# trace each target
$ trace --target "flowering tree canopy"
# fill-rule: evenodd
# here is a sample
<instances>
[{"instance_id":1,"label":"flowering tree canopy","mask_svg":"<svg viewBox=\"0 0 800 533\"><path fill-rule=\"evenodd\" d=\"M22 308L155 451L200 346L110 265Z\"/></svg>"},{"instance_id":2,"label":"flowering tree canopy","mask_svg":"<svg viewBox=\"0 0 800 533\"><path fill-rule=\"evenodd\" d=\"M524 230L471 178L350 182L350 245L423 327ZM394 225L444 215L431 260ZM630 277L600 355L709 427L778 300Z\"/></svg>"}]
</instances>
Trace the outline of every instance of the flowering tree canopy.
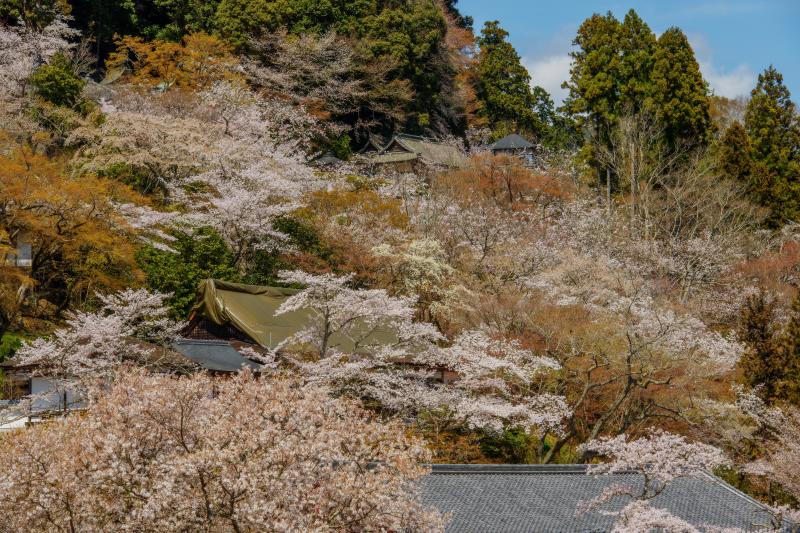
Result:
<instances>
[{"instance_id":1,"label":"flowering tree canopy","mask_svg":"<svg viewBox=\"0 0 800 533\"><path fill-rule=\"evenodd\" d=\"M391 297L383 289L353 289L348 286L353 276L338 276L331 274L316 275L300 271L281 271L280 276L281 281L306 285L305 289L287 299L276 311L278 315L305 308L311 312L312 322L285 342L292 343L308 343L314 347L319 357L323 358L336 352L337 345L330 340L335 336L348 339L356 352L379 343L383 349L400 350L415 342L436 340L441 337L431 325L413 322L414 299L409 297ZM392 342L387 342L387 337L393 337ZM376 336L385 337L380 341Z\"/></svg>"},{"instance_id":2,"label":"flowering tree canopy","mask_svg":"<svg viewBox=\"0 0 800 533\"><path fill-rule=\"evenodd\" d=\"M45 63L58 52L70 50L74 46L69 43L69 39L76 37L80 32L69 27L64 17L59 14L52 22L41 30L23 25L13 26L6 26L0 23L0 95L19 95L25 88L25 82L36 67Z\"/></svg>"},{"instance_id":3,"label":"flowering tree canopy","mask_svg":"<svg viewBox=\"0 0 800 533\"><path fill-rule=\"evenodd\" d=\"M415 481L426 472L420 464L428 457L420 442L407 436L402 424L371 421L359 407L343 400L330 400L325 390L279 379L258 380L244 373L223 382L202 374L184 378L150 375L142 371L121 372L108 391L95 391L96 398L87 415L26 429L0 441L0 484L4 496L0 502L4 530L21 532L126 530L137 531L442 531L444 522L439 514L421 507Z\"/></svg>"},{"instance_id":4,"label":"flowering tree canopy","mask_svg":"<svg viewBox=\"0 0 800 533\"><path fill-rule=\"evenodd\" d=\"M17 363L22 366L32 365L36 374L45 376L64 387L80 386L80 380L109 376L126 358L140 359L148 351L140 345L131 345L128 341L131 336L151 343L164 344L182 326L167 318L168 309L164 304L164 300L168 295L150 292L144 289L128 289L119 293L97 296L103 305L98 312L75 312L67 321L67 327L58 330L49 338L36 339L22 346L17 353Z\"/></svg>"},{"instance_id":5,"label":"flowering tree canopy","mask_svg":"<svg viewBox=\"0 0 800 533\"><path fill-rule=\"evenodd\" d=\"M608 462L588 466L588 473L592 475L622 472L634 472L640 475L643 481L641 488L636 488L631 485L613 484L591 501L583 502L579 511L587 511L598 507L619 496L625 496L634 500L617 513L618 518L613 530L622 533L629 533L654 530L687 533L699 531L694 527L663 509L651 508L650 501L661 493L675 478L700 476L704 472L729 462L719 449L706 444L689 442L684 437L655 429L650 434L635 440L627 440L625 435L594 440L581 445L582 450L613 459Z\"/></svg>"},{"instance_id":6,"label":"flowering tree canopy","mask_svg":"<svg viewBox=\"0 0 800 533\"><path fill-rule=\"evenodd\" d=\"M529 433L542 435L550 431L558 433L570 410L562 396L539 391L537 386L547 374L560 368L558 362L546 357L534 356L529 350L521 349L517 343L492 339L480 331L467 331L458 336L452 346L445 348L429 345L423 349L398 351L384 350L362 357L336 356L319 362L302 364L302 371L313 381L330 384L337 390L376 400L390 411L412 416L426 415L434 418L443 426L463 427L497 433L506 428L517 428Z\"/></svg>"}]
</instances>

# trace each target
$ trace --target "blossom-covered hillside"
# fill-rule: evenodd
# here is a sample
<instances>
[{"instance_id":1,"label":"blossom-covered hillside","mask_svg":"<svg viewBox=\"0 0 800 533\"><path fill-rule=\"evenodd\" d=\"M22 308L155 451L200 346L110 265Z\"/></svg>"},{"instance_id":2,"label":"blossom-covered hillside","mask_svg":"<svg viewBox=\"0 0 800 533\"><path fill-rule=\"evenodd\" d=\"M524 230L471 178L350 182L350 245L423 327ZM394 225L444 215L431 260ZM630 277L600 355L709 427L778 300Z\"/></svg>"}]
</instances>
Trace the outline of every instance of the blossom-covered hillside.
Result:
<instances>
[{"instance_id":1,"label":"blossom-covered hillside","mask_svg":"<svg viewBox=\"0 0 800 533\"><path fill-rule=\"evenodd\" d=\"M615 487L580 513L625 493L632 501L618 513L619 531L698 530L648 503L674 478L709 469L774 508L774 527L800 507L800 230L800 120L779 72L767 68L746 104L710 95L687 39L676 27L657 37L632 10L624 20L594 14L577 31L568 98L561 109L532 81L499 23L489 22L480 33L452 2L433 0L314 2L302 0L109 2L0 0L0 360L6 373L21 369L48 380L64 404L36 427L0 434L0 512L14 531L167 530L295 531L440 530L448 518L422 506L415 487L426 463L596 463L595 472L642 471L645 488ZM293 289L275 314L309 318L278 347L237 347L261 371L223 379L204 373L155 371L186 324L199 283L208 279ZM405 138L460 154L453 164L413 153L404 159L363 148ZM26 417L44 396L16 389L11 378L0 381L0 410ZM512 132L526 137L531 147L504 150L493 144ZM80 415L68 414L67 398L81 398Z\"/></svg>"}]
</instances>

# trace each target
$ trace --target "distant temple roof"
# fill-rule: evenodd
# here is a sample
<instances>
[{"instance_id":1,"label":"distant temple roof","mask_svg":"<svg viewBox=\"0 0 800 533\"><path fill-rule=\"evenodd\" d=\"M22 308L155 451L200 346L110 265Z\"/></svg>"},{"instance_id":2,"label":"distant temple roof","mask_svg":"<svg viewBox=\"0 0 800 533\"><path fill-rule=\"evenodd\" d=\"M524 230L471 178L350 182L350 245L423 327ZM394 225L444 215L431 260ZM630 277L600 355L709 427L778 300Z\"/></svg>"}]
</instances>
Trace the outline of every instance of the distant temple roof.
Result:
<instances>
[{"instance_id":1,"label":"distant temple roof","mask_svg":"<svg viewBox=\"0 0 800 533\"><path fill-rule=\"evenodd\" d=\"M474 533L482 532L505 533L608 532L613 527L614 517L597 511L576 515L578 504L596 497L613 484L627 484L641 487L642 479L638 473L626 472L604 475L586 475L586 465L432 465L432 472L422 480L422 502L445 513L452 513L452 519L447 528L447 532ZM771 516L765 506L712 475L701 471L697 477L677 478L651 501L653 507L665 509L674 515L698 527L705 525L754 531L769 524ZM617 511L631 500L619 496L601 508L607 511ZM790 531L788 521L785 531Z\"/></svg>"},{"instance_id":2,"label":"distant temple roof","mask_svg":"<svg viewBox=\"0 0 800 533\"><path fill-rule=\"evenodd\" d=\"M359 152L368 163L375 164L386 164L399 163L419 160L427 164L439 165L447 167L462 167L466 165L467 159L466 154L455 146L422 137L403 134L396 134L385 146L381 147L374 138L370 138L368 142Z\"/></svg>"},{"instance_id":3,"label":"distant temple roof","mask_svg":"<svg viewBox=\"0 0 800 533\"><path fill-rule=\"evenodd\" d=\"M515 134L510 134L500 139L488 147L491 151L505 150L510 150L534 148L536 146L518 134L514 133Z\"/></svg>"}]
</instances>

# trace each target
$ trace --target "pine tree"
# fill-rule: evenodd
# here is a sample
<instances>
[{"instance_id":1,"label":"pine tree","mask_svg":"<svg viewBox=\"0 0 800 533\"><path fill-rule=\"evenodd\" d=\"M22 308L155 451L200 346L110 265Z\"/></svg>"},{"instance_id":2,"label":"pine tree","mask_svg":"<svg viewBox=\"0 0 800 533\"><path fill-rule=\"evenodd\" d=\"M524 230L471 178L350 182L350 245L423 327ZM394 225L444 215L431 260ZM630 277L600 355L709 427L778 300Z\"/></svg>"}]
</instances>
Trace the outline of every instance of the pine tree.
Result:
<instances>
[{"instance_id":1,"label":"pine tree","mask_svg":"<svg viewBox=\"0 0 800 533\"><path fill-rule=\"evenodd\" d=\"M577 128L590 131L595 143L585 147L585 160L596 168L598 190L604 182L609 202L612 188L612 179L611 172L600 164L595 155L596 145L606 145L609 141L612 128L617 121L620 100L619 83L621 63L620 43L621 35L621 24L610 11L605 15L595 14L582 23L572 44L577 48L570 54L573 60L570 72L570 79L561 86L570 90L564 105L565 112L575 119Z\"/></svg>"},{"instance_id":2,"label":"pine tree","mask_svg":"<svg viewBox=\"0 0 800 533\"><path fill-rule=\"evenodd\" d=\"M709 141L712 128L708 87L701 73L690 44L682 31L677 28L670 28L659 37L653 59L653 68L651 77L652 89L652 102L657 116L663 121L667 140L674 145L680 141L705 144Z\"/></svg>"},{"instance_id":3,"label":"pine tree","mask_svg":"<svg viewBox=\"0 0 800 533\"><path fill-rule=\"evenodd\" d=\"M780 378L775 384L775 397L800 406L800 294L798 294L793 303L791 317L782 340L779 350L781 357L774 363L780 370Z\"/></svg>"},{"instance_id":4,"label":"pine tree","mask_svg":"<svg viewBox=\"0 0 800 533\"><path fill-rule=\"evenodd\" d=\"M747 348L739 363L745 381L752 387L761 387L764 398L769 401L787 401L800 405L800 295L795 297L789 321L783 330L779 330L774 300L762 292L749 298L741 311L738 335Z\"/></svg>"},{"instance_id":5,"label":"pine tree","mask_svg":"<svg viewBox=\"0 0 800 533\"><path fill-rule=\"evenodd\" d=\"M588 121L593 127L598 128L602 125L610 125L616 120L619 103L619 92L618 87L620 64L620 23L610 12L603 16L596 14L582 23L573 42L577 50L570 53L573 60L569 81L564 83L564 87L569 89L569 96L565 102L565 109L584 124Z\"/></svg>"},{"instance_id":6,"label":"pine tree","mask_svg":"<svg viewBox=\"0 0 800 533\"><path fill-rule=\"evenodd\" d=\"M746 131L739 121L734 121L727 129L720 141L718 155L719 168L725 177L746 184L752 189L753 185L751 181L753 168L753 163L750 151L750 141Z\"/></svg>"},{"instance_id":7,"label":"pine tree","mask_svg":"<svg viewBox=\"0 0 800 533\"><path fill-rule=\"evenodd\" d=\"M766 174L761 202L772 211L770 222L776 226L791 220L797 220L800 215L800 125L797 118L795 105L791 100L790 92L783 83L783 76L771 65L758 78L758 83L751 93L751 99L747 106L745 117L745 125L750 138L753 158L763 169Z\"/></svg>"},{"instance_id":8,"label":"pine tree","mask_svg":"<svg viewBox=\"0 0 800 533\"><path fill-rule=\"evenodd\" d=\"M619 89L621 108L616 109L618 114L625 112L639 113L647 104L647 100L652 91L651 75L657 43L655 35L632 8L626 15L619 31L619 42L621 57L617 81Z\"/></svg>"},{"instance_id":9,"label":"pine tree","mask_svg":"<svg viewBox=\"0 0 800 533\"><path fill-rule=\"evenodd\" d=\"M491 21L486 23L477 42L480 48L478 59L476 93L480 107L480 112L487 120L490 127L497 137L516 131L531 133L537 133L542 130L534 108L536 103L530 86L531 79L529 73L521 63L520 58L513 46L506 39L509 34L499 26L499 21Z\"/></svg>"}]
</instances>

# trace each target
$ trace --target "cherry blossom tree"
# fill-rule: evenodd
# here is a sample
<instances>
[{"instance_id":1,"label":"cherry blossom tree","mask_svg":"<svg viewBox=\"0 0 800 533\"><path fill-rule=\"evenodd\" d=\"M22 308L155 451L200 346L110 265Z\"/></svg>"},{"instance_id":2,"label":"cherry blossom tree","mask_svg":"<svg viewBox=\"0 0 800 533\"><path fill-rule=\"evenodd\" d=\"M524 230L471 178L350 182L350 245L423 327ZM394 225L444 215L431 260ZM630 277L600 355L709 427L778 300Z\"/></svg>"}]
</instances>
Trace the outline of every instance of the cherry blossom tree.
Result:
<instances>
[{"instance_id":1,"label":"cherry blossom tree","mask_svg":"<svg viewBox=\"0 0 800 533\"><path fill-rule=\"evenodd\" d=\"M47 62L54 54L72 49L74 45L69 42L79 35L78 31L67 26L68 19L61 15L57 15L53 21L41 30L23 25L11 26L0 25L0 95L13 96L23 96L26 86L26 81L35 68Z\"/></svg>"},{"instance_id":2,"label":"cherry blossom tree","mask_svg":"<svg viewBox=\"0 0 800 533\"><path fill-rule=\"evenodd\" d=\"M173 211L159 211L144 205L138 205L130 203L116 204L117 210L131 229L133 229L137 237L142 241L147 243L160 250L174 252L169 244L177 239L166 231L176 220L178 213Z\"/></svg>"},{"instance_id":3,"label":"cherry blossom tree","mask_svg":"<svg viewBox=\"0 0 800 533\"><path fill-rule=\"evenodd\" d=\"M356 111L360 102L367 98L365 82L357 76L356 58L352 46L331 31L320 35L308 34L289 37L285 34L266 35L250 43L261 58L261 64L253 62L247 65L249 73L256 83L301 99L321 102L327 111L341 114Z\"/></svg>"},{"instance_id":4,"label":"cherry blossom tree","mask_svg":"<svg viewBox=\"0 0 800 533\"><path fill-rule=\"evenodd\" d=\"M444 517L420 504L417 480L427 471L420 465L429 459L422 442L408 436L401 422L376 422L355 404L342 400L331 400L324 389L282 379L256 380L247 372L222 381L203 374L180 378L154 375L138 370L119 373L110 388L93 390L94 403L85 415L36 426L5 437L0 445L0 484L4 495L0 504L5 529L12 531L97 531L108 530L165 531L442 531Z\"/></svg>"},{"instance_id":5,"label":"cherry blossom tree","mask_svg":"<svg viewBox=\"0 0 800 533\"><path fill-rule=\"evenodd\" d=\"M56 330L50 337L40 338L24 344L15 355L17 366L32 366L34 375L46 378L53 389L44 395L57 393L60 398L66 398L68 393L82 396L88 384L98 380L108 379L125 360L143 361L144 357L152 354L155 347L147 348L138 343L132 343L130 339L137 339L157 346L166 344L175 335L182 325L167 318L169 308L163 303L168 294L152 293L143 289L128 289L111 295L97 295L102 305L98 312L75 312L70 315L64 328Z\"/></svg>"},{"instance_id":6,"label":"cherry blossom tree","mask_svg":"<svg viewBox=\"0 0 800 533\"><path fill-rule=\"evenodd\" d=\"M586 472L590 475L599 475L623 472L635 472L641 480L641 486L637 487L630 484L615 484L608 487L597 497L581 504L580 513L597 508L618 497L628 497L631 501L618 512L613 532L630 533L655 530L682 533L693 533L699 530L663 509L652 507L650 502L665 490L670 483L678 478L700 476L704 472L729 462L719 449L706 444L689 442L684 437L655 429L651 434L629 441L625 435L588 441L580 446L582 451L610 458L609 462L589 465Z\"/></svg>"},{"instance_id":7,"label":"cherry blossom tree","mask_svg":"<svg viewBox=\"0 0 800 533\"><path fill-rule=\"evenodd\" d=\"M298 208L305 193L328 186L303 160L312 140L325 134L318 122L300 108L259 96L240 85L229 82L218 82L202 93L185 96L189 101L174 109L156 97L129 97L125 91L102 97L107 118L99 127L88 125L73 132L67 143L79 149L74 165L79 173L103 173L124 167L142 178L139 189L148 194L159 193L178 208L170 224L192 228L214 227L226 240L243 270L255 250L286 248L286 236L275 230L274 223L277 218ZM162 248L169 247L162 233L155 241ZM134 223L142 224L142 212L135 212ZM148 216L149 227L153 227L153 216Z\"/></svg>"},{"instance_id":8,"label":"cherry blossom tree","mask_svg":"<svg viewBox=\"0 0 800 533\"><path fill-rule=\"evenodd\" d=\"M432 345L402 350L386 348L364 356L335 355L320 361L301 364L301 371L310 381L329 384L337 392L377 401L384 408L391 412L426 420L433 425L436 432L448 428L464 428L494 433L513 428L541 436L549 432L560 433L564 419L571 413L563 397L540 390L540 386L550 373L560 368L557 362L549 358L535 355L512 341L492 339L482 331L468 331L459 335L450 347L442 348Z\"/></svg>"},{"instance_id":9,"label":"cherry blossom tree","mask_svg":"<svg viewBox=\"0 0 800 533\"><path fill-rule=\"evenodd\" d=\"M381 260L388 278L387 282L401 294L408 295L415 295L422 310L422 315L427 318L435 306L437 301L441 299L446 288L448 279L456 272L447 262L443 248L438 241L431 239L416 239L395 248L386 242L372 249L373 255Z\"/></svg>"},{"instance_id":10,"label":"cherry blossom tree","mask_svg":"<svg viewBox=\"0 0 800 533\"><path fill-rule=\"evenodd\" d=\"M384 289L354 289L349 287L353 275L339 276L331 274L314 275L301 271L283 271L278 274L282 282L306 285L305 289L283 302L276 312L276 316L303 309L311 312L311 323L284 342L289 343L306 343L312 345L320 360L338 352L339 344L332 339L348 339L354 353L381 347L385 351L397 353L418 342L433 342L442 337L430 324L413 322L414 297L391 297Z\"/></svg>"},{"instance_id":11,"label":"cherry blossom tree","mask_svg":"<svg viewBox=\"0 0 800 533\"><path fill-rule=\"evenodd\" d=\"M773 407L767 407L757 395L751 392L740 394L737 404L742 410L753 418L766 432L765 437L761 439L765 449L763 457L744 466L746 472L759 476L766 476L780 483L782 487L796 498L800 498L800 410L795 407L789 407L783 410ZM800 523L800 510L787 507L776 510L776 515L787 515Z\"/></svg>"}]
</instances>

